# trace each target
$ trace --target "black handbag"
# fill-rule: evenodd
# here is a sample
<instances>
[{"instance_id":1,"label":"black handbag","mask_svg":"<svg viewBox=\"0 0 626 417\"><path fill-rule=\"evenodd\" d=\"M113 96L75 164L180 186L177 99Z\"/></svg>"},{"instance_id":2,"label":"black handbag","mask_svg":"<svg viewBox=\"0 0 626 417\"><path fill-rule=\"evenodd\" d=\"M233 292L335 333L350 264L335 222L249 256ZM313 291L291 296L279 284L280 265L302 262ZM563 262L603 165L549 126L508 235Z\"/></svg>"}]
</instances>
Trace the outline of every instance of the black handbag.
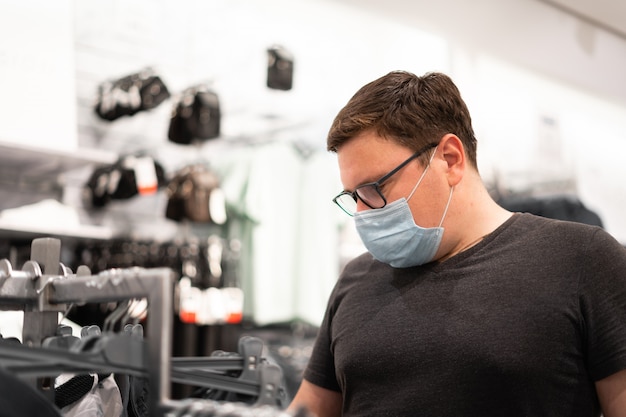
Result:
<instances>
[{"instance_id":1,"label":"black handbag","mask_svg":"<svg viewBox=\"0 0 626 417\"><path fill-rule=\"evenodd\" d=\"M106 81L100 84L98 88L98 95L95 107L96 114L101 118L108 121L112 121L124 116L131 116L141 111L146 111L154 108L170 97L170 93L161 78L150 69L147 69L140 72L128 75L113 81Z\"/></svg>"},{"instance_id":2,"label":"black handbag","mask_svg":"<svg viewBox=\"0 0 626 417\"><path fill-rule=\"evenodd\" d=\"M267 71L267 87L271 89L282 90L291 90L293 85L293 80L294 62L293 55L286 49L280 46L273 46L267 49L268 62Z\"/></svg>"},{"instance_id":3,"label":"black handbag","mask_svg":"<svg viewBox=\"0 0 626 417\"><path fill-rule=\"evenodd\" d=\"M220 136L221 115L219 98L217 94L204 85L199 85L187 89L182 93L180 98L173 108L168 131L168 139L175 143L188 145L196 141L203 141L216 138Z\"/></svg>"},{"instance_id":4,"label":"black handbag","mask_svg":"<svg viewBox=\"0 0 626 417\"><path fill-rule=\"evenodd\" d=\"M165 172L161 164L151 158L144 156L127 155L119 159L115 164L98 167L92 173L85 186L85 199L93 208L102 207L108 204L111 200L122 200L129 199L139 194L150 194L155 192L166 185ZM149 187L144 187L139 176L141 164L148 162L154 165L153 177L157 180Z\"/></svg>"}]
</instances>

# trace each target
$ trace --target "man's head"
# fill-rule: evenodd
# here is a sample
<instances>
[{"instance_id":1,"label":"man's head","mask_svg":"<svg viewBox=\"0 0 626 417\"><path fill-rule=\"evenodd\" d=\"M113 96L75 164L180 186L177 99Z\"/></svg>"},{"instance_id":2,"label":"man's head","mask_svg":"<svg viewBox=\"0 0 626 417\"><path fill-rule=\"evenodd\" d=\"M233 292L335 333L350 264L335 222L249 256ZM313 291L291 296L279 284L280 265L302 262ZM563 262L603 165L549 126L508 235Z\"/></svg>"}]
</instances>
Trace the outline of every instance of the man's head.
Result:
<instances>
[{"instance_id":1,"label":"man's head","mask_svg":"<svg viewBox=\"0 0 626 417\"><path fill-rule=\"evenodd\" d=\"M363 86L337 115L329 131L327 142L327 150L335 152L347 141L365 131L372 130L376 135L391 140L416 151L431 143L436 143L445 135L450 133L455 135L462 141L468 163L477 169L476 154L476 140L471 123L471 117L457 87L447 75L440 73L428 73L420 77L405 71L395 71ZM421 160L424 164L428 156L424 155Z\"/></svg>"}]
</instances>

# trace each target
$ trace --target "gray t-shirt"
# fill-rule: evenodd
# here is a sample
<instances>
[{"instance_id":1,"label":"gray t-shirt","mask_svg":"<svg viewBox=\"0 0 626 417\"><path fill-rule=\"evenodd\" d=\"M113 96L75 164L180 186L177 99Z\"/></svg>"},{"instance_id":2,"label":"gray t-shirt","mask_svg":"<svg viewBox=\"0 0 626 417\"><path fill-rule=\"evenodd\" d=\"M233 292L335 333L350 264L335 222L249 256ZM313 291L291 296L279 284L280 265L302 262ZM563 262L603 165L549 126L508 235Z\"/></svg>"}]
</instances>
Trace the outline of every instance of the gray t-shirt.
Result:
<instances>
[{"instance_id":1,"label":"gray t-shirt","mask_svg":"<svg viewBox=\"0 0 626 417\"><path fill-rule=\"evenodd\" d=\"M332 293L314 350L304 376L310 383L343 393L343 416L360 416L489 417L596 416L601 415L593 382L626 368L626 249L601 228L543 218L528 214L517 214L475 246L443 262L403 269L394 269L364 254L347 265Z\"/></svg>"}]
</instances>

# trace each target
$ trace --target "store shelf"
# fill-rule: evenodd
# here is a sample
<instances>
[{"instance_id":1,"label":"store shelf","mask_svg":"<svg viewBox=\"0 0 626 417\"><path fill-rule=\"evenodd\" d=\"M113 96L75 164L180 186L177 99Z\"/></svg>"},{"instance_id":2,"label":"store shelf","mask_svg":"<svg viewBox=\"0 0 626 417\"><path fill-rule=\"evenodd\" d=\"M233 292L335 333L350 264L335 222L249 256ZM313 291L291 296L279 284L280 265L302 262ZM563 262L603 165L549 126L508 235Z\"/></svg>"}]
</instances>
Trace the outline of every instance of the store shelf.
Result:
<instances>
[{"instance_id":1,"label":"store shelf","mask_svg":"<svg viewBox=\"0 0 626 417\"><path fill-rule=\"evenodd\" d=\"M41 194L42 198L49 198L49 190L62 190L64 186L62 179L64 175L90 166L114 163L117 159L117 155L113 152L91 149L59 150L28 146L14 143L10 143L0 140L0 185L4 193L15 198L9 203L20 202L23 196L24 204L28 204ZM50 236L64 238L92 239L96 240L109 239L115 235L115 231L107 227L75 223L70 224L60 219L49 218L47 213L46 222L42 225L41 216L35 216L32 222L0 217L0 236L5 237L30 239L41 236ZM11 208L16 205L4 205Z\"/></svg>"},{"instance_id":2,"label":"store shelf","mask_svg":"<svg viewBox=\"0 0 626 417\"><path fill-rule=\"evenodd\" d=\"M43 236L51 237L77 239L100 240L108 240L115 237L115 231L110 228L100 226L84 225L73 227L54 226L56 225L44 226L38 225L34 227L26 224L14 224L0 219L0 236L7 236L13 238L17 238L30 239Z\"/></svg>"},{"instance_id":3,"label":"store shelf","mask_svg":"<svg viewBox=\"0 0 626 417\"><path fill-rule=\"evenodd\" d=\"M5 182L12 178L26 178L30 180L39 179L49 180L63 173L94 164L105 164L114 163L117 159L117 155L113 152L91 149L61 150L46 149L33 147L0 141L0 171Z\"/></svg>"}]
</instances>

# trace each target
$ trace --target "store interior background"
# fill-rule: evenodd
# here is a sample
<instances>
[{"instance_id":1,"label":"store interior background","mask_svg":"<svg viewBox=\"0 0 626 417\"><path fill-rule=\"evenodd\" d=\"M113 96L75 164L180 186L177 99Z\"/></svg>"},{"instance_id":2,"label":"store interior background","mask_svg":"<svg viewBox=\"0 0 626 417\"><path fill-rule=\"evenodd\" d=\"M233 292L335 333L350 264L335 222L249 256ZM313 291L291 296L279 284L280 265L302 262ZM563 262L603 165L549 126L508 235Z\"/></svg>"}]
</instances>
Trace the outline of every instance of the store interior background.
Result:
<instances>
[{"instance_id":1,"label":"store interior background","mask_svg":"<svg viewBox=\"0 0 626 417\"><path fill-rule=\"evenodd\" d=\"M204 162L220 174L228 204L255 226L242 244L241 283L245 295L244 314L259 325L297 320L317 325L342 264L362 250L349 219L330 202L341 188L334 155L325 151L325 135L335 114L360 86L392 70L401 69L419 74L438 70L453 76L469 106L479 144L479 168L486 183L503 193L573 195L601 217L604 227L621 242L626 243L626 230L623 152L626 146L626 5L620 1L460 0L290 0L55 0L0 0L0 217L0 238L9 239L59 236L68 246L80 241L102 241L121 237L138 240L203 239L216 231L209 226L177 223L165 218L166 192L113 203L98 212L85 205L81 189L95 166L114 162L121 155L142 151L151 155L171 174L188 163ZM155 69L173 96L155 109L111 122L100 120L93 110L99 84L148 67ZM169 143L167 133L173 102L185 88L205 82L221 97L221 136L195 147ZM294 86L289 92L266 88L267 47L280 44L294 55ZM60 205L37 204L54 200Z\"/></svg>"}]
</instances>

